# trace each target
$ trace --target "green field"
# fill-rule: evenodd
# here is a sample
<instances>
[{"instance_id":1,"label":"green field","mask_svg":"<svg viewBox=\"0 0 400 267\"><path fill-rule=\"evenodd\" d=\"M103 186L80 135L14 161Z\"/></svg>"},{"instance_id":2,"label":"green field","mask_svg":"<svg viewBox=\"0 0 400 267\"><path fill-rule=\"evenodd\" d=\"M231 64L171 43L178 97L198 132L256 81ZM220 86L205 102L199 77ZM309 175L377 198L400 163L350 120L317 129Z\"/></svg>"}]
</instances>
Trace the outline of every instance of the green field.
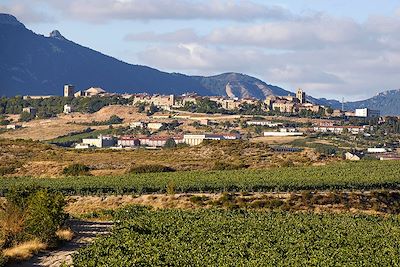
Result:
<instances>
[{"instance_id":1,"label":"green field","mask_svg":"<svg viewBox=\"0 0 400 267\"><path fill-rule=\"evenodd\" d=\"M400 220L396 217L379 217L343 214L320 214L280 212L263 212L208 210L185 211L181 210L165 210L151 211L144 208L132 207L120 210L116 215L116 225L111 236L98 239L91 245L80 250L74 257L74 266L398 266L400 262Z\"/></svg>"},{"instance_id":2,"label":"green field","mask_svg":"<svg viewBox=\"0 0 400 267\"><path fill-rule=\"evenodd\" d=\"M43 187L62 192L68 195L81 194L79 195L102 194L164 193L168 184L172 185L176 192L211 192L234 191L284 191L307 190L349 190L400 189L400 163L396 161L363 161L361 162L344 162L325 166L303 167L290 167L265 170L251 170L247 169L232 171L201 171L158 173L132 174L123 176L95 177L40 178L24 177L0 179L0 195L4 195L9 188L20 186L34 186Z\"/></svg>"}]
</instances>

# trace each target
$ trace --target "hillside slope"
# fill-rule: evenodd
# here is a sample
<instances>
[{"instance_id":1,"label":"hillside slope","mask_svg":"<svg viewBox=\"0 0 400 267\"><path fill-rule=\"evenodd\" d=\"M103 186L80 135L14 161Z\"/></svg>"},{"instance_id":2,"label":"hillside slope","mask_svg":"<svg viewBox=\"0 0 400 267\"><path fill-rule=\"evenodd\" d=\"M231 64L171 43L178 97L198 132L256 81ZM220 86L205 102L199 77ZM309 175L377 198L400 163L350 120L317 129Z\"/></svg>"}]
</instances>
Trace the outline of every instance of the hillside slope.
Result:
<instances>
[{"instance_id":1,"label":"hillside slope","mask_svg":"<svg viewBox=\"0 0 400 267\"><path fill-rule=\"evenodd\" d=\"M264 99L267 95L287 95L292 93L279 87L268 84L258 79L244 74L236 73L225 73L223 74L208 77L196 76L193 77L200 82L202 86L203 86L217 95L224 95L232 97L238 97L242 98L251 97L255 97L260 99Z\"/></svg>"},{"instance_id":2,"label":"hillside slope","mask_svg":"<svg viewBox=\"0 0 400 267\"><path fill-rule=\"evenodd\" d=\"M59 96L62 92L62 86L66 83L76 84L77 89L85 89L91 86L99 86L104 88L108 91L121 93L126 92L171 93L183 93L189 90L204 94L211 94L213 93L201 86L199 82L186 75L166 73L149 67L129 64L77 44L64 38L57 30L48 37L36 34L28 29L13 16L0 13L0 94L9 96L21 94L38 95L53 94Z\"/></svg>"}]
</instances>

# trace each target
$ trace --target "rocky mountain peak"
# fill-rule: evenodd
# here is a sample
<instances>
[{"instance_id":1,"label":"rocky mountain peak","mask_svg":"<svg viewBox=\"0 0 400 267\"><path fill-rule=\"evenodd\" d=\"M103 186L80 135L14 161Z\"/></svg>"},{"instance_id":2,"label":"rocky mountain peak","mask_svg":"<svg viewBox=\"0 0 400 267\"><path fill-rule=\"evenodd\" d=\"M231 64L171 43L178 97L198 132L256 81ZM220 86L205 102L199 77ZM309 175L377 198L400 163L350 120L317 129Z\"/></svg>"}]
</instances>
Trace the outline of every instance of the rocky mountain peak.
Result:
<instances>
[{"instance_id":1,"label":"rocky mountain peak","mask_svg":"<svg viewBox=\"0 0 400 267\"><path fill-rule=\"evenodd\" d=\"M68 40L57 30L53 30L49 35L49 37L54 38L61 40Z\"/></svg>"}]
</instances>

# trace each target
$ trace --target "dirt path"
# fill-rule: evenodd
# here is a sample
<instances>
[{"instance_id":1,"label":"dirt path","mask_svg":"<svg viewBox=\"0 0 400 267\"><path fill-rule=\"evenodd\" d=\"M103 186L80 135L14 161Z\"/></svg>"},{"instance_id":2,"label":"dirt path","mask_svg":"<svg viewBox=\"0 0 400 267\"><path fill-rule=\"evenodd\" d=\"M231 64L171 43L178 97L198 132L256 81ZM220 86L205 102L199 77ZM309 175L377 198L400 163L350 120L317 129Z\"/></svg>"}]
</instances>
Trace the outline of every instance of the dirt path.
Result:
<instances>
[{"instance_id":1,"label":"dirt path","mask_svg":"<svg viewBox=\"0 0 400 267\"><path fill-rule=\"evenodd\" d=\"M73 240L67 243L59 249L51 251L46 251L39 254L35 256L31 259L29 261L17 263L10 265L14 267L19 266L23 267L32 266L36 266L57 267L64 263L68 265L72 264L72 258L71 256L75 251L93 241L96 236L108 234L113 224L112 222L92 222L88 221L72 220L70 224L71 229L75 232L76 236Z\"/></svg>"}]
</instances>

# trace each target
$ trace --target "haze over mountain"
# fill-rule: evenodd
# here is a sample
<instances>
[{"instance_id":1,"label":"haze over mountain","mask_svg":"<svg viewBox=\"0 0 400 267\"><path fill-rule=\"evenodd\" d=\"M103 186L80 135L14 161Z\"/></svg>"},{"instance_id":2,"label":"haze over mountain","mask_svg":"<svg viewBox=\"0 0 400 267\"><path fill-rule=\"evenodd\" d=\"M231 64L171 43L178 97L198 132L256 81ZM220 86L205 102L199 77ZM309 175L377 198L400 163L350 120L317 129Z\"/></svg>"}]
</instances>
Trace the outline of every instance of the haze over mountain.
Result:
<instances>
[{"instance_id":1,"label":"haze over mountain","mask_svg":"<svg viewBox=\"0 0 400 267\"><path fill-rule=\"evenodd\" d=\"M122 93L126 92L169 93L179 94L187 92L196 92L201 95L214 95L222 93L221 88L225 89L228 82L237 97L264 97L271 94L289 93L279 87L269 86L263 82L254 78L240 74L221 75L213 77L193 77L182 74L164 72L145 66L129 64L80 45L68 40L57 30L50 33L49 37L36 34L29 30L12 15L0 14L0 74L0 95L61 95L63 84L68 83L76 85L77 89L85 89L92 86L99 86L110 92Z\"/></svg>"},{"instance_id":2,"label":"haze over mountain","mask_svg":"<svg viewBox=\"0 0 400 267\"><path fill-rule=\"evenodd\" d=\"M124 93L138 93L142 92L168 94L181 94L187 92L195 92L201 95L218 95L243 98L248 97L254 97L262 99L269 95L293 95L293 93L277 86L268 84L256 78L241 73L226 73L208 77L183 75L185 74L163 72L147 66L129 64L73 42L67 39L57 30L51 32L48 37L37 34L28 29L12 15L0 13L0 95L10 96L17 95L61 95L63 85L67 83L75 84L78 90L85 89L92 86L100 86L109 92ZM379 94L372 98L366 100L346 103L346 109L352 109L360 107L367 107L381 110L382 114L388 114L395 115L400 114L400 90L394 90ZM340 108L342 103L336 100L318 99L308 96L310 101L320 104Z\"/></svg>"}]
</instances>

